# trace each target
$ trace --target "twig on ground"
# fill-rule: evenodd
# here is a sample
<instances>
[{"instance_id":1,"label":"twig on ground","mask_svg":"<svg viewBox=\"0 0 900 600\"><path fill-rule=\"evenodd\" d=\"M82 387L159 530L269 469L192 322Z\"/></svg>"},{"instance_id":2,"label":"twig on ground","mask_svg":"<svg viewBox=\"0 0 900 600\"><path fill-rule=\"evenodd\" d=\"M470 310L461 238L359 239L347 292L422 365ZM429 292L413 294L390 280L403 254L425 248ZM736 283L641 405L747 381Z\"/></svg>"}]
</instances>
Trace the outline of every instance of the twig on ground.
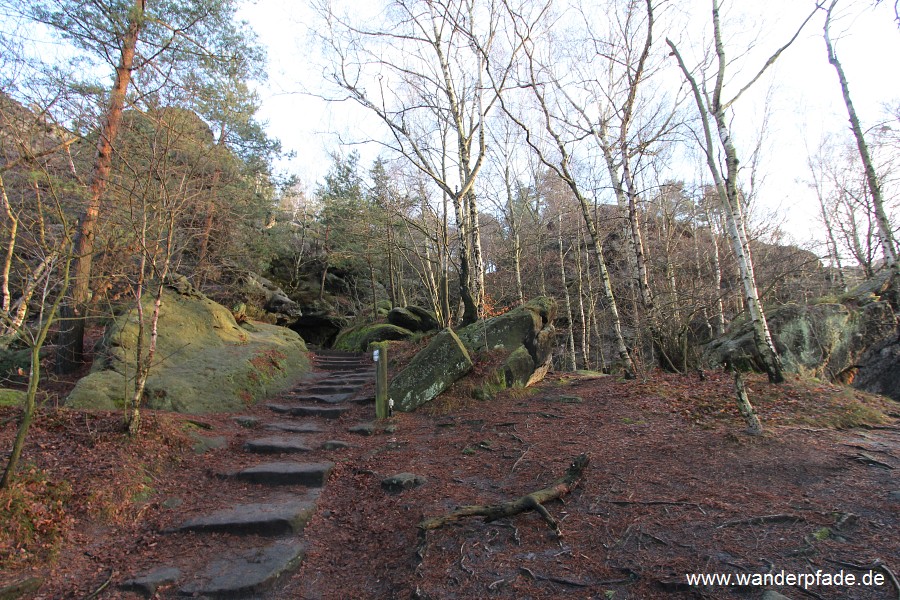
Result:
<instances>
[{"instance_id":1,"label":"twig on ground","mask_svg":"<svg viewBox=\"0 0 900 600\"><path fill-rule=\"evenodd\" d=\"M640 501L614 500L599 499L595 502L619 505L662 505L687 506L696 507L702 514L706 515L706 513L700 504L691 502L677 501L666 501L662 500Z\"/></svg>"},{"instance_id":2,"label":"twig on ground","mask_svg":"<svg viewBox=\"0 0 900 600\"><path fill-rule=\"evenodd\" d=\"M552 413L541 411L513 411L508 414L537 415L545 418L560 419L564 419L563 416Z\"/></svg>"},{"instance_id":3,"label":"twig on ground","mask_svg":"<svg viewBox=\"0 0 900 600\"><path fill-rule=\"evenodd\" d=\"M531 510L538 512L547 522L557 535L561 537L561 532L557 523L542 504L560 498L571 491L578 485L589 462L587 454L582 454L575 458L567 470L565 475L545 488L525 495L515 500L495 505L474 505L464 506L445 515L426 519L419 523L419 527L422 534L447 524L459 521L467 517L478 516L484 517L487 522L514 515Z\"/></svg>"},{"instance_id":4,"label":"twig on ground","mask_svg":"<svg viewBox=\"0 0 900 600\"><path fill-rule=\"evenodd\" d=\"M593 583L588 583L576 581L565 578L554 576L541 575L535 573L526 567L520 567L520 571L535 580L552 582L575 587L590 587Z\"/></svg>"},{"instance_id":5,"label":"twig on ground","mask_svg":"<svg viewBox=\"0 0 900 600\"><path fill-rule=\"evenodd\" d=\"M865 453L859 453L855 455L845 455L849 458L858 462L869 465L884 468L888 470L895 470L893 466L878 460L871 456Z\"/></svg>"},{"instance_id":6,"label":"twig on ground","mask_svg":"<svg viewBox=\"0 0 900 600\"><path fill-rule=\"evenodd\" d=\"M756 516L748 518L728 521L717 526L716 529L740 525L751 525L769 523L794 523L804 521L802 517L796 515L784 514L775 514L769 515Z\"/></svg>"},{"instance_id":7,"label":"twig on ground","mask_svg":"<svg viewBox=\"0 0 900 600\"><path fill-rule=\"evenodd\" d=\"M109 574L105 581L95 590L91 593L89 595L85 596L85 600L92 600L97 597L108 587L112 580L115 571L111 568Z\"/></svg>"},{"instance_id":8,"label":"twig on ground","mask_svg":"<svg viewBox=\"0 0 900 600\"><path fill-rule=\"evenodd\" d=\"M866 571L881 570L891 582L897 592L897 598L900 600L900 581L885 563L880 559L876 559L870 564L858 564L850 562L831 559L826 559L829 563L861 571Z\"/></svg>"},{"instance_id":9,"label":"twig on ground","mask_svg":"<svg viewBox=\"0 0 900 600\"><path fill-rule=\"evenodd\" d=\"M810 590L805 589L799 586L794 586L793 589L805 595L809 596L818 600L824 600L824 597Z\"/></svg>"},{"instance_id":10,"label":"twig on ground","mask_svg":"<svg viewBox=\"0 0 900 600\"><path fill-rule=\"evenodd\" d=\"M510 471L511 473L514 472L518 465L522 460L528 452L530 450L531 446L529 446L524 450L520 456L515 462Z\"/></svg>"}]
</instances>

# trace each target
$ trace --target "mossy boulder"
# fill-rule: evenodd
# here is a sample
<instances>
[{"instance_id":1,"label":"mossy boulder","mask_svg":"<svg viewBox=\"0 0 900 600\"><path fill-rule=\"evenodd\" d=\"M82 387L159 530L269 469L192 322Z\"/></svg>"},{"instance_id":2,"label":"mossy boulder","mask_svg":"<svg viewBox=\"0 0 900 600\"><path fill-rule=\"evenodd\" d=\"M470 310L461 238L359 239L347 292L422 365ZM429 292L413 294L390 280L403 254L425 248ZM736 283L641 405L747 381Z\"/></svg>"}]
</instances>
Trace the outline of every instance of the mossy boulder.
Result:
<instances>
[{"instance_id":1,"label":"mossy boulder","mask_svg":"<svg viewBox=\"0 0 900 600\"><path fill-rule=\"evenodd\" d=\"M530 385L544 378L551 365L556 305L552 299L539 298L499 316L474 323L454 334L449 330L444 330L392 381L389 391L399 410L410 411L431 400L457 379L468 373L471 367L462 369L461 351L456 346L457 340L466 357L477 357L482 351L494 355L499 352L504 356L502 365L473 388L473 395L481 400L491 398L498 392L509 387ZM397 398L414 398L401 404Z\"/></svg>"},{"instance_id":2,"label":"mossy boulder","mask_svg":"<svg viewBox=\"0 0 900 600\"><path fill-rule=\"evenodd\" d=\"M164 290L160 314L157 349L144 394L143 405L148 408L186 413L226 412L239 410L263 398L291 388L309 368L306 346L297 333L282 327L258 323L247 329L240 327L229 310L193 290L177 291L170 287ZM91 373L80 380L67 399L67 405L77 408L110 410L122 407L134 388L135 356L138 331L137 311L132 309L109 325L99 345ZM148 297L144 301L145 318L148 324L153 300ZM145 330L145 349L150 333Z\"/></svg>"},{"instance_id":3,"label":"mossy boulder","mask_svg":"<svg viewBox=\"0 0 900 600\"><path fill-rule=\"evenodd\" d=\"M388 323L411 331L423 331L421 318L417 316L407 309L402 307L394 307L388 312L387 317Z\"/></svg>"},{"instance_id":4,"label":"mossy boulder","mask_svg":"<svg viewBox=\"0 0 900 600\"><path fill-rule=\"evenodd\" d=\"M407 366L390 383L388 390L389 398L393 399L397 410L405 412L409 412L432 400L449 387L453 383L472 369L473 363L468 351L455 332L449 329L445 329L434 337L425 349L418 353Z\"/></svg>"},{"instance_id":5,"label":"mossy boulder","mask_svg":"<svg viewBox=\"0 0 900 600\"><path fill-rule=\"evenodd\" d=\"M867 351L896 332L896 317L888 301L869 300L861 304L850 301L843 303L824 302L808 305L788 304L767 311L767 319L776 348L780 355L786 371L835 380L842 380L846 372L858 368ZM753 333L749 321L737 325L726 335L710 343L705 349L704 356L708 363L719 364L728 359L745 368L761 369L754 350Z\"/></svg>"},{"instance_id":6,"label":"mossy boulder","mask_svg":"<svg viewBox=\"0 0 900 600\"><path fill-rule=\"evenodd\" d=\"M343 331L337 337L334 344L334 349L355 352L364 352L372 342L405 340L413 336L413 331L388 323L371 324L359 325Z\"/></svg>"},{"instance_id":7,"label":"mossy boulder","mask_svg":"<svg viewBox=\"0 0 900 600\"><path fill-rule=\"evenodd\" d=\"M541 379L549 369L555 332L553 325L556 313L556 304L551 298L539 297L502 315L472 324L460 331L459 336L470 352L475 353L482 351L502 349L512 354L524 346L532 360L532 374L538 373L537 378L529 377L529 385Z\"/></svg>"},{"instance_id":8,"label":"mossy boulder","mask_svg":"<svg viewBox=\"0 0 900 600\"><path fill-rule=\"evenodd\" d=\"M19 406L24 405L26 397L26 392L19 390L4 388L0 388L0 407Z\"/></svg>"}]
</instances>

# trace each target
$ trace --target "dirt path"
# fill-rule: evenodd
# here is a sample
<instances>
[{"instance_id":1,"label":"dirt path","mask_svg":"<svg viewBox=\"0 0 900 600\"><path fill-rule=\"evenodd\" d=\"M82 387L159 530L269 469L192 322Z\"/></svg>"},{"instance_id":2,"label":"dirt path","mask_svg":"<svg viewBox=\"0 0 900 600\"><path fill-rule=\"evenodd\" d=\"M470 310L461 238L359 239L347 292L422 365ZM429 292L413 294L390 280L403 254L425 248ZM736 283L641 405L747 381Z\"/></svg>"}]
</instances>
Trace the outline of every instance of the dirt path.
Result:
<instances>
[{"instance_id":1,"label":"dirt path","mask_svg":"<svg viewBox=\"0 0 900 600\"><path fill-rule=\"evenodd\" d=\"M224 596L281 599L410 598L598 598L606 600L672 598L758 599L774 590L791 599L897 599L899 591L887 579L880 585L823 585L821 574L883 575L900 573L900 431L895 418L876 428L833 429L899 412L897 404L826 384L795 381L772 387L760 377L748 377L751 393L768 431L760 439L743 435L727 375L711 373L706 380L657 373L643 382L624 382L611 377L554 375L532 389L508 391L490 402L473 401L465 385L456 386L425 410L392 418L393 431L372 427L370 359L318 356L315 372L293 393L240 414L194 417L147 414L147 431L133 444L121 435L120 414L93 415L64 411L42 414L29 441L26 459L49 477L73 482L59 551L49 567L33 560L13 572L0 567L0 584L34 575L44 579L35 599L80 598L146 598L154 583L132 581L156 572L156 598ZM533 511L491 523L470 519L420 535L416 524L462 505L504 502L543 487L560 476L573 458L583 452L592 460L578 489L545 507L560 524L561 538ZM687 574L761 575L821 573L819 583L807 588L790 583L740 586L687 580ZM187 426L196 451L179 449Z\"/></svg>"}]
</instances>

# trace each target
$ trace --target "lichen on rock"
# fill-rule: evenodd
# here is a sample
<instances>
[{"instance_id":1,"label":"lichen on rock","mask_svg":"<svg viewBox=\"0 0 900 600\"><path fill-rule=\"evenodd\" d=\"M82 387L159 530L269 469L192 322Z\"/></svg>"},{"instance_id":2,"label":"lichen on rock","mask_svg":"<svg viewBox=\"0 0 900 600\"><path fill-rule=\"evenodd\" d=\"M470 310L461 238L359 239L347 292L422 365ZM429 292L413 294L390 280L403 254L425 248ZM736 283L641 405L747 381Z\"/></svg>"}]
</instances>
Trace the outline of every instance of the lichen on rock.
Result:
<instances>
[{"instance_id":1,"label":"lichen on rock","mask_svg":"<svg viewBox=\"0 0 900 600\"><path fill-rule=\"evenodd\" d=\"M238 410L265 397L287 389L308 370L309 362L305 344L298 334L286 328L259 323L254 324L252 332L240 327L229 310L194 290L176 290L174 286L163 291L156 356L147 381L143 402L147 408L187 413L221 412ZM98 346L92 372L80 380L67 399L67 405L79 408L111 410L121 408L134 389L135 357L138 326L137 310L133 309L113 320ZM145 320L152 309L152 298L145 297ZM145 326L145 347L150 335Z\"/></svg>"}]
</instances>

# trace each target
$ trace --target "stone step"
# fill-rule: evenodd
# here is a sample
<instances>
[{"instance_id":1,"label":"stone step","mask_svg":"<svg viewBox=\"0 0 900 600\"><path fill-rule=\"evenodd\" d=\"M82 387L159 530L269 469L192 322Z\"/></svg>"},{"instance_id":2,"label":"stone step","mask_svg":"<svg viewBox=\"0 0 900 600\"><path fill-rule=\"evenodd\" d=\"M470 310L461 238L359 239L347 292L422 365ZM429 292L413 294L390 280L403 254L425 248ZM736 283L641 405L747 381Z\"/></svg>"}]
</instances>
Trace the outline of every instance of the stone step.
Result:
<instances>
[{"instance_id":1,"label":"stone step","mask_svg":"<svg viewBox=\"0 0 900 600\"><path fill-rule=\"evenodd\" d=\"M291 437L279 436L271 436L249 440L243 445L246 451L262 454L287 453L301 453L311 451L311 448L305 445L303 439L295 436Z\"/></svg>"},{"instance_id":2,"label":"stone step","mask_svg":"<svg viewBox=\"0 0 900 600\"><path fill-rule=\"evenodd\" d=\"M268 404L267 407L274 412L294 416L302 416L317 417L329 419L335 419L351 409L347 406L318 406L298 405Z\"/></svg>"},{"instance_id":3,"label":"stone step","mask_svg":"<svg viewBox=\"0 0 900 600\"><path fill-rule=\"evenodd\" d=\"M179 593L186 596L199 596L217 598L231 598L258 594L270 588L280 576L293 569L302 561L305 549L302 544L294 540L277 542L269 546L240 551L230 556L213 560L197 578L181 587Z\"/></svg>"},{"instance_id":4,"label":"stone step","mask_svg":"<svg viewBox=\"0 0 900 600\"><path fill-rule=\"evenodd\" d=\"M320 393L331 394L342 393L347 394L357 392L361 386L357 385L349 384L342 382L329 383L324 383L303 388L301 392L306 392L315 394Z\"/></svg>"},{"instance_id":5,"label":"stone step","mask_svg":"<svg viewBox=\"0 0 900 600\"><path fill-rule=\"evenodd\" d=\"M357 389L366 385L374 383L374 377L356 377L352 378L336 377L332 379L324 379L313 383L297 386L294 390L309 390L330 387L330 388L339 387L352 387Z\"/></svg>"},{"instance_id":6,"label":"stone step","mask_svg":"<svg viewBox=\"0 0 900 600\"><path fill-rule=\"evenodd\" d=\"M315 499L318 495L318 489L311 491L307 498L301 500L288 498L279 502L244 504L191 519L165 533L170 533L187 531L210 532L218 532L234 534L267 535L277 535L299 533L311 517L315 509Z\"/></svg>"},{"instance_id":7,"label":"stone step","mask_svg":"<svg viewBox=\"0 0 900 600\"><path fill-rule=\"evenodd\" d=\"M333 357L331 356L344 357L358 357L363 355L363 353L344 350L340 350L331 348L322 349L316 350L315 355L318 356Z\"/></svg>"},{"instance_id":8,"label":"stone step","mask_svg":"<svg viewBox=\"0 0 900 600\"><path fill-rule=\"evenodd\" d=\"M264 429L276 431L281 431L293 433L322 433L324 430L318 425L313 423L291 422L268 422L264 427Z\"/></svg>"},{"instance_id":9,"label":"stone step","mask_svg":"<svg viewBox=\"0 0 900 600\"><path fill-rule=\"evenodd\" d=\"M253 466L231 474L234 478L248 482L273 485L302 485L308 487L322 487L335 464L330 462L307 463L289 462L272 462Z\"/></svg>"},{"instance_id":10,"label":"stone step","mask_svg":"<svg viewBox=\"0 0 900 600\"><path fill-rule=\"evenodd\" d=\"M290 393L283 396L286 400L301 402L310 402L320 404L339 404L348 401L352 395L348 393L332 394L314 394Z\"/></svg>"},{"instance_id":11,"label":"stone step","mask_svg":"<svg viewBox=\"0 0 900 600\"><path fill-rule=\"evenodd\" d=\"M364 367L352 365L319 365L319 367L328 372L334 374L338 373L348 375L346 374L357 376L369 375L374 377L374 370L367 367Z\"/></svg>"}]
</instances>

